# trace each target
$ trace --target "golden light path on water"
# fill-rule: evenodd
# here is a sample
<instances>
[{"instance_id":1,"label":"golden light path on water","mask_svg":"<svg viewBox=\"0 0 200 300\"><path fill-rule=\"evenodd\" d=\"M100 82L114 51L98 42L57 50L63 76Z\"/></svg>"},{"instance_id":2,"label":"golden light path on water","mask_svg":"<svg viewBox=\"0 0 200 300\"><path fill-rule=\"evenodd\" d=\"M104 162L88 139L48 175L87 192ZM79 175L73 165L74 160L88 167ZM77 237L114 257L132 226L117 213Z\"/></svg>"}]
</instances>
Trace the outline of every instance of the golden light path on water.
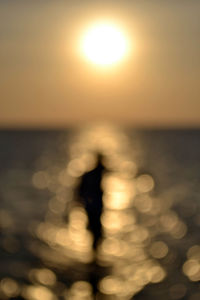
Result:
<instances>
[{"instance_id":1,"label":"golden light path on water","mask_svg":"<svg viewBox=\"0 0 200 300\"><path fill-rule=\"evenodd\" d=\"M140 174L133 156L133 146L126 135L122 132L114 128L102 125L75 132L72 137L69 149L69 161L63 169L53 167L36 171L32 177L32 183L36 189L49 189L53 195L50 200L44 222L37 224L32 224L30 230L35 238L30 245L30 250L42 260L44 266L30 269L28 273L30 284L19 284L16 280L9 278L2 279L0 283L0 292L7 299L19 295L28 300L49 300L64 299L68 300L95 299L109 300L114 299L129 300L147 285L159 283L166 279L167 272L161 263L162 259L166 258L169 264L173 264L173 258L169 245L158 237L164 233L176 240L182 239L187 234L187 227L172 208L172 203L170 199L162 199L154 195L155 180L150 174ZM105 167L109 171L104 174L102 182L104 207L101 219L103 230L103 237L95 253L92 247L93 239L92 233L87 228L88 222L87 211L76 202L76 188L79 184L81 176L95 167L95 156L97 152L103 154ZM196 245L188 250L188 258L183 267L183 273L193 282L200 280L200 246ZM110 270L98 281L98 296L94 298L91 284L88 279L91 269L91 265L94 261L101 267ZM170 286L169 293L171 299L179 299L177 295L185 295L187 287L183 284ZM70 279L71 285L67 286L58 280L57 272L60 272Z\"/></svg>"}]
</instances>

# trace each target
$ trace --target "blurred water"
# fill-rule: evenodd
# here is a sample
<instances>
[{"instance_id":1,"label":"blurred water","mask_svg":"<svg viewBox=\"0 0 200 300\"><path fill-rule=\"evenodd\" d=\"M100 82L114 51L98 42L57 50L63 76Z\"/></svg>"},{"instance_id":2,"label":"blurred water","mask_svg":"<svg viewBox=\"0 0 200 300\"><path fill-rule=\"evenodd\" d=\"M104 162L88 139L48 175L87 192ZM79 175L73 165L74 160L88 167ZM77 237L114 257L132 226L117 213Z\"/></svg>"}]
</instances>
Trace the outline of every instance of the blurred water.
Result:
<instances>
[{"instance_id":1,"label":"blurred water","mask_svg":"<svg viewBox=\"0 0 200 300\"><path fill-rule=\"evenodd\" d=\"M122 132L114 128L99 126L82 130L50 131L0 131L0 138L0 295L0 299L31 299L35 300L68 299L153 299L184 299L195 300L200 299L199 281L200 277L200 240L199 236L200 216L199 186L200 178L200 130L127 130ZM104 154L105 166L109 170L103 177L102 183L104 208L101 219L104 234L96 252L92 248L93 237L87 226L87 211L77 203L77 187L83 174L95 167L95 155L97 151ZM98 293L94 296L92 291L91 276L98 279Z\"/></svg>"}]
</instances>

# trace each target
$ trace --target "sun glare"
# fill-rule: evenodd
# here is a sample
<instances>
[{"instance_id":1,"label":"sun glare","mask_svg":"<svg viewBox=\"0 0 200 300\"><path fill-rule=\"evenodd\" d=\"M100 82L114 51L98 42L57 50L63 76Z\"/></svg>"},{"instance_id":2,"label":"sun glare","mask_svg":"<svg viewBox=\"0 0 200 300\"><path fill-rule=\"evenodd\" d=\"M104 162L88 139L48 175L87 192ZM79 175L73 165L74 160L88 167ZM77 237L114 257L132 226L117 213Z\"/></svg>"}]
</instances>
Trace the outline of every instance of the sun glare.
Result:
<instances>
[{"instance_id":1,"label":"sun glare","mask_svg":"<svg viewBox=\"0 0 200 300\"><path fill-rule=\"evenodd\" d=\"M90 61L95 64L102 66L112 65L118 62L125 57L128 51L128 43L126 38L122 31L116 26L112 24L106 23L99 23L94 25L85 32L82 42L82 51L85 57Z\"/></svg>"}]
</instances>

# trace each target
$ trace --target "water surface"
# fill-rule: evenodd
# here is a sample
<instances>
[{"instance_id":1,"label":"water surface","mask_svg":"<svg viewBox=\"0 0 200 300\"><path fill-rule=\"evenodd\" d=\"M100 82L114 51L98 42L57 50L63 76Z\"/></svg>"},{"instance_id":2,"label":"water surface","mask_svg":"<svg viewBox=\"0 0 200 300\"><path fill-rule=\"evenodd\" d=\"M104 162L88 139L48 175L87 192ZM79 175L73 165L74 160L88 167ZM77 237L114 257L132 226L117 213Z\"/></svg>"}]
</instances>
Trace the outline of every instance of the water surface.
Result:
<instances>
[{"instance_id":1,"label":"water surface","mask_svg":"<svg viewBox=\"0 0 200 300\"><path fill-rule=\"evenodd\" d=\"M200 299L199 283L200 277L200 240L199 236L200 216L199 188L200 176L200 130L128 130L124 132L102 126L83 130L43 131L19 131L5 130L0 132L0 245L0 299L50 299L144 299L184 299L195 300ZM95 166L95 155L97 151L104 154L107 171L102 180L104 210L101 218L104 234L95 253L92 247L93 237L87 226L87 211L76 205L77 195L77 187L83 174ZM98 294L93 295L91 284L91 276L95 277L99 273Z\"/></svg>"}]
</instances>

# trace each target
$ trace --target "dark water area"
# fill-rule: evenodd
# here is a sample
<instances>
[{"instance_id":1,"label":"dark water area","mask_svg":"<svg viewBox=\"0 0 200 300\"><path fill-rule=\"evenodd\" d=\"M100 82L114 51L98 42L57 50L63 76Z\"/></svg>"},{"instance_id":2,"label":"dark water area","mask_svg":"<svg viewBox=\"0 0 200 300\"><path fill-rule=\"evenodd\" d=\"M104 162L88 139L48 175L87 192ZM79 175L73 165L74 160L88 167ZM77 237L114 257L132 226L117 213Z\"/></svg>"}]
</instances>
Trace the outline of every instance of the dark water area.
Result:
<instances>
[{"instance_id":1,"label":"dark water area","mask_svg":"<svg viewBox=\"0 0 200 300\"><path fill-rule=\"evenodd\" d=\"M103 130L93 129L77 132L70 130L30 131L0 130L0 299L54 300L59 299L103 299L145 299L179 299L200 300L200 294L200 195L200 130L127 130L123 133L103 128ZM83 174L95 167L95 152L102 152L105 157L105 165L109 171L102 180L104 211L101 218L104 234L99 243L98 249L92 249L93 238L88 226L87 210L77 205L78 187ZM91 279L98 278L96 295L92 293Z\"/></svg>"}]
</instances>

